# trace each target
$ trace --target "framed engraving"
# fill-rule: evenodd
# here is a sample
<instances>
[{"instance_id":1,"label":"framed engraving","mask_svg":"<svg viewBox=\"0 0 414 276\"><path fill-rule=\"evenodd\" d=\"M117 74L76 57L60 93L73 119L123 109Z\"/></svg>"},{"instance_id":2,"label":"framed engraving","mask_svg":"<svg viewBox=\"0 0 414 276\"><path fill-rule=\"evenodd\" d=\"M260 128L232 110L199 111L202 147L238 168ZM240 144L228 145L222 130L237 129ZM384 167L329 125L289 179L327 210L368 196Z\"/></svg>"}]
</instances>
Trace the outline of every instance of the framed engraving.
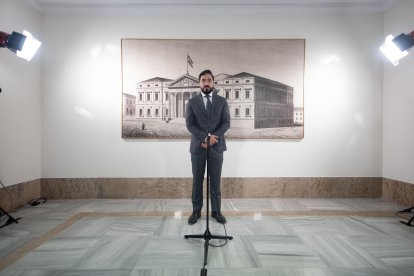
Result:
<instances>
[{"instance_id":1,"label":"framed engraving","mask_svg":"<svg viewBox=\"0 0 414 276\"><path fill-rule=\"evenodd\" d=\"M205 69L211 69L215 77L215 87L218 94L227 99L231 116L231 126L226 135L227 139L302 139L304 135L304 87L305 39L192 40L187 39L174 40L154 39L121 39L122 51L122 138L151 138L155 139L172 138L190 138L185 125L185 109L187 100L199 93L198 74Z\"/></svg>"}]
</instances>

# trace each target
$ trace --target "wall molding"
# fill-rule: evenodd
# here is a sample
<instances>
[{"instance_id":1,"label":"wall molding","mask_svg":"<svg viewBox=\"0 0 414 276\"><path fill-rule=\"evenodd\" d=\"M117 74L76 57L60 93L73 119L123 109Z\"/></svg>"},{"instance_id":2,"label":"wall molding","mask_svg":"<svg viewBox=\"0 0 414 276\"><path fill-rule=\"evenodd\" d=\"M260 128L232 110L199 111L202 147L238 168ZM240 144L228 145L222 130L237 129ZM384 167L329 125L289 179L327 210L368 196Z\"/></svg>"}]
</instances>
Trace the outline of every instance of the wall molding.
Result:
<instances>
[{"instance_id":1,"label":"wall molding","mask_svg":"<svg viewBox=\"0 0 414 276\"><path fill-rule=\"evenodd\" d=\"M16 185L6 186L6 189L2 188L0 190L0 205L4 210L8 211L13 210L18 207L25 204L31 200L41 197L41 179L36 179L34 180L28 181L17 184Z\"/></svg>"},{"instance_id":2,"label":"wall molding","mask_svg":"<svg viewBox=\"0 0 414 276\"><path fill-rule=\"evenodd\" d=\"M222 198L382 198L406 206L414 206L414 184L407 183L395 180L379 177L222 177ZM12 197L12 205L10 205L10 197L3 187L0 191L0 201L3 208L7 210L13 209L35 198L44 197L51 199L154 199L191 198L192 180L189 176L184 178L45 178L29 181L6 187Z\"/></svg>"},{"instance_id":3,"label":"wall molding","mask_svg":"<svg viewBox=\"0 0 414 276\"><path fill-rule=\"evenodd\" d=\"M161 8L181 10L214 8L219 11L225 9L228 11L233 11L237 8L247 10L270 10L274 12L346 12L382 12L395 5L397 0L385 0L374 2L371 0L359 0L359 2L339 1L313 1L308 3L298 0L283 1L279 0L263 0L259 1L255 0L216 0L218 1L196 0L175 1L167 0L154 0L150 1L144 0L123 1L115 0L108 0L97 4L94 0L72 1L53 1L31 0L25 0L26 3L40 13L55 14L69 13L76 14L88 13L93 14L98 14L103 13L108 14L131 13L138 12L144 9L150 11Z\"/></svg>"},{"instance_id":4,"label":"wall molding","mask_svg":"<svg viewBox=\"0 0 414 276\"><path fill-rule=\"evenodd\" d=\"M382 178L376 177L319 177L315 178L311 177L302 178L297 177L222 177L222 198L255 198L278 197L286 198L293 197L330 198L355 198L366 197L377 198L382 196ZM102 198L158 198L162 199L173 198L191 198L192 178L48 178L41 181L42 196L54 199Z\"/></svg>"},{"instance_id":5,"label":"wall molding","mask_svg":"<svg viewBox=\"0 0 414 276\"><path fill-rule=\"evenodd\" d=\"M392 201L405 206L410 207L414 207L414 184L386 178L383 178L382 197L387 200Z\"/></svg>"}]
</instances>

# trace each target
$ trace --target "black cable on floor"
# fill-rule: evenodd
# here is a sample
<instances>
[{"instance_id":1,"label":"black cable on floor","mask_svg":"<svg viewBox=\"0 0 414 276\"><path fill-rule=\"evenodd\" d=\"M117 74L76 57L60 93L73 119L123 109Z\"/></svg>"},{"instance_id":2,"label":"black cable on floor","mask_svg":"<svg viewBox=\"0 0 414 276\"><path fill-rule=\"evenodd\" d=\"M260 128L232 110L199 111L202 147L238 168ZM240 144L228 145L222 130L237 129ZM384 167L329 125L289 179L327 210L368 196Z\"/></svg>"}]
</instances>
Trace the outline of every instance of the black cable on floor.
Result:
<instances>
[{"instance_id":1,"label":"black cable on floor","mask_svg":"<svg viewBox=\"0 0 414 276\"><path fill-rule=\"evenodd\" d=\"M29 204L32 206L35 206L46 203L47 202L47 198L41 197L42 198L38 198L30 200L28 203Z\"/></svg>"},{"instance_id":2,"label":"black cable on floor","mask_svg":"<svg viewBox=\"0 0 414 276\"><path fill-rule=\"evenodd\" d=\"M13 209L13 202L12 197L9 191L5 186L1 180L0 179L0 184L2 185L4 190L6 191L8 195L10 200L10 204L9 213L12 213L24 208L27 207L26 204L24 204L20 205ZM47 198L43 197L39 197L41 198L36 198L29 201L27 204L34 207L35 206L46 203L47 202ZM6 215L1 213L0 216Z\"/></svg>"},{"instance_id":3,"label":"black cable on floor","mask_svg":"<svg viewBox=\"0 0 414 276\"><path fill-rule=\"evenodd\" d=\"M227 244L228 240L227 237L228 237L226 229L225 224L223 224L225 235L225 242L222 244L217 245L209 243L210 246L215 247L223 247Z\"/></svg>"}]
</instances>

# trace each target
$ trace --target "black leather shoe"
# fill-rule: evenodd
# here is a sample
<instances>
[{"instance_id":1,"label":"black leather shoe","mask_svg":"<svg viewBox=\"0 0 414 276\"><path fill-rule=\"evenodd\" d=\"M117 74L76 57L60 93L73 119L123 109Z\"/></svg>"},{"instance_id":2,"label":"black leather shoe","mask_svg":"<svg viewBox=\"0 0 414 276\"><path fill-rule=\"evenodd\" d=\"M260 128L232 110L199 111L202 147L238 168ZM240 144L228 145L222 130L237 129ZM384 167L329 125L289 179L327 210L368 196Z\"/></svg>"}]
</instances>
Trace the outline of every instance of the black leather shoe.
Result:
<instances>
[{"instance_id":1,"label":"black leather shoe","mask_svg":"<svg viewBox=\"0 0 414 276\"><path fill-rule=\"evenodd\" d=\"M222 223L220 224L225 224L226 222L226 218L222 215L220 211L218 212L213 211L212 214L211 214L213 218L216 218L217 222Z\"/></svg>"},{"instance_id":2,"label":"black leather shoe","mask_svg":"<svg viewBox=\"0 0 414 276\"><path fill-rule=\"evenodd\" d=\"M201 212L199 211L193 211L193 212L188 219L188 224L190 224L191 225L196 223L197 222L197 218L198 220L201 216Z\"/></svg>"}]
</instances>

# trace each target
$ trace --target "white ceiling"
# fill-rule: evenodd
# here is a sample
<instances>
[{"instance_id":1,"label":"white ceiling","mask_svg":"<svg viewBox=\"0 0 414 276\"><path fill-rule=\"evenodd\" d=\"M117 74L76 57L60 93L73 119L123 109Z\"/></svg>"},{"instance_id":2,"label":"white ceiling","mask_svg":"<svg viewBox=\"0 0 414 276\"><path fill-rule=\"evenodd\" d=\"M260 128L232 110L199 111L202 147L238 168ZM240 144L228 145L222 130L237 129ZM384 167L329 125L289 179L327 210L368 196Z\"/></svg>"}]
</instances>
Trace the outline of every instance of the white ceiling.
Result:
<instances>
[{"instance_id":1,"label":"white ceiling","mask_svg":"<svg viewBox=\"0 0 414 276\"><path fill-rule=\"evenodd\" d=\"M355 10L359 9L380 11L384 11L400 0L23 0L41 12L70 12L110 10L118 11L136 9L145 6L241 6L245 5L264 6L270 6L274 8L305 9L345 9L351 9Z\"/></svg>"}]
</instances>

